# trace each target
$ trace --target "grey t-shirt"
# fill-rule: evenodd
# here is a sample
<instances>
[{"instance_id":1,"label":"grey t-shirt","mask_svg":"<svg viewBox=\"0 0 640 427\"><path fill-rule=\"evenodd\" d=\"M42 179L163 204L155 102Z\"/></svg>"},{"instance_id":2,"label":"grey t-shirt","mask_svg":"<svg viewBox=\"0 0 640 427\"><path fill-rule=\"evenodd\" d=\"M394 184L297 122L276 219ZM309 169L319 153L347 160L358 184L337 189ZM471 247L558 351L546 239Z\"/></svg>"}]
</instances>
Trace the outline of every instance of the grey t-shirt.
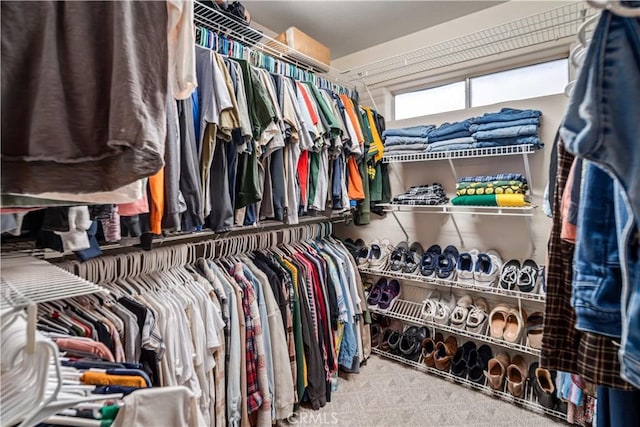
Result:
<instances>
[{"instance_id":1,"label":"grey t-shirt","mask_svg":"<svg viewBox=\"0 0 640 427\"><path fill-rule=\"evenodd\" d=\"M32 2L2 1L1 6L2 120L1 133L2 171L1 193L39 193L46 192L88 193L113 190L155 173L163 166L166 125L166 105L168 86L167 9L166 2L54 2L50 1Z\"/></svg>"}]
</instances>

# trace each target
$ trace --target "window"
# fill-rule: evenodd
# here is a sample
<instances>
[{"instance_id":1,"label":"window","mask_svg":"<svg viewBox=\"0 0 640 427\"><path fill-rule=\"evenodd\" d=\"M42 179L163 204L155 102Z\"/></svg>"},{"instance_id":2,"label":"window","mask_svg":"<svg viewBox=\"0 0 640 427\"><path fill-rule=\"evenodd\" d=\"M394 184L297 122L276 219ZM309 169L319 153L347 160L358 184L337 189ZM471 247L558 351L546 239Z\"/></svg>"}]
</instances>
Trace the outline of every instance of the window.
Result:
<instances>
[{"instance_id":1,"label":"window","mask_svg":"<svg viewBox=\"0 0 640 427\"><path fill-rule=\"evenodd\" d=\"M568 82L569 74L568 59L557 60L476 77L470 79L470 85L471 107L482 106L512 100L517 100L562 93Z\"/></svg>"},{"instance_id":2,"label":"window","mask_svg":"<svg viewBox=\"0 0 640 427\"><path fill-rule=\"evenodd\" d=\"M394 96L395 112L395 120L398 120L487 105L506 101L517 100L562 93L569 80L569 63L568 58L556 60L469 78L465 80L432 88L417 91L398 94Z\"/></svg>"},{"instance_id":3,"label":"window","mask_svg":"<svg viewBox=\"0 0 640 427\"><path fill-rule=\"evenodd\" d=\"M457 110L465 108L465 81L454 83L419 91L395 95L395 119L398 120L450 111Z\"/></svg>"}]
</instances>

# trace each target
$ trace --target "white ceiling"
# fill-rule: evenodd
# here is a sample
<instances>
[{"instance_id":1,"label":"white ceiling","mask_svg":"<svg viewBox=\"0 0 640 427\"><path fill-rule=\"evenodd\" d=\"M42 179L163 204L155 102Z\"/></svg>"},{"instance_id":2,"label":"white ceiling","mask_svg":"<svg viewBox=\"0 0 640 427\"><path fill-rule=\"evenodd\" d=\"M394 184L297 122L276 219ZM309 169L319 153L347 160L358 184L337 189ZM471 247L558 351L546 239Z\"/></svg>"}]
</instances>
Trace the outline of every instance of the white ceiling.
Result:
<instances>
[{"instance_id":1,"label":"white ceiling","mask_svg":"<svg viewBox=\"0 0 640 427\"><path fill-rule=\"evenodd\" d=\"M419 31L456 18L470 14L498 4L503 1L460 0L438 1L407 1L401 0L389 1L333 1L301 0L293 1L243 0L242 2L249 10L254 21L278 34L293 26L297 27L331 49L331 58L335 59L399 37Z\"/></svg>"}]
</instances>

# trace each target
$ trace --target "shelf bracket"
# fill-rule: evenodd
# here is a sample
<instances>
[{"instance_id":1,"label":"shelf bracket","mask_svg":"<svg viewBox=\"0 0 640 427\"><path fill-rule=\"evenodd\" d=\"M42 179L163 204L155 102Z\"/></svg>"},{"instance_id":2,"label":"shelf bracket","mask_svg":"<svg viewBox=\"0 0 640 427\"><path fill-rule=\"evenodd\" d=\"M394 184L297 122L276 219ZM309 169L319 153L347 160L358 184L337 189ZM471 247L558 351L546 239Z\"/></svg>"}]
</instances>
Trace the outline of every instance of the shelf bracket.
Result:
<instances>
[{"instance_id":1,"label":"shelf bracket","mask_svg":"<svg viewBox=\"0 0 640 427\"><path fill-rule=\"evenodd\" d=\"M531 216L527 216L526 215L525 220L527 224L527 228L529 232L529 237L531 244L531 251L532 255L530 256L534 257L536 253L536 247L535 243L534 238L532 223L532 218Z\"/></svg>"},{"instance_id":2,"label":"shelf bracket","mask_svg":"<svg viewBox=\"0 0 640 427\"><path fill-rule=\"evenodd\" d=\"M453 161L450 157L448 160L448 162L449 164L453 174L454 178L455 181L457 182L458 177L454 162Z\"/></svg>"},{"instance_id":3,"label":"shelf bracket","mask_svg":"<svg viewBox=\"0 0 640 427\"><path fill-rule=\"evenodd\" d=\"M531 173L529 157L527 153L523 153L523 158L525 170L525 173L529 189L529 193L532 198L534 194L533 189L533 185L531 177Z\"/></svg>"},{"instance_id":4,"label":"shelf bracket","mask_svg":"<svg viewBox=\"0 0 640 427\"><path fill-rule=\"evenodd\" d=\"M409 241L409 236L404 227L400 221L395 211L391 211L392 215L397 223L399 227L403 233L406 241Z\"/></svg>"},{"instance_id":5,"label":"shelf bracket","mask_svg":"<svg viewBox=\"0 0 640 427\"><path fill-rule=\"evenodd\" d=\"M460 230L458 225L454 214L453 213L449 213L451 214L449 215L452 221L458 235L460 242L460 246L461 248L465 246L461 231Z\"/></svg>"}]
</instances>

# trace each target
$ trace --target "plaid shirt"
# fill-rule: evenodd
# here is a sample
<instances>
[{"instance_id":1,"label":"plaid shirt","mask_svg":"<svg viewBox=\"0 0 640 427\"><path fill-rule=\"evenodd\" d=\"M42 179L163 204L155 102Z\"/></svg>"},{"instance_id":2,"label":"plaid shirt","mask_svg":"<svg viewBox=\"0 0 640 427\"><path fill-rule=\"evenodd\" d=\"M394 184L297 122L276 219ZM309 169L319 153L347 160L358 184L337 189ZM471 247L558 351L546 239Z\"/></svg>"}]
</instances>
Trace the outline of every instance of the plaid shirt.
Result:
<instances>
[{"instance_id":1,"label":"plaid shirt","mask_svg":"<svg viewBox=\"0 0 640 427\"><path fill-rule=\"evenodd\" d=\"M255 299L251 286L246 280L242 272L242 266L238 265L232 272L236 281L243 289L242 307L245 320L246 340L246 372L247 394L247 412L250 414L258 410L261 406L263 402L263 396L258 387L258 356L256 342L256 327L251 312L251 295Z\"/></svg>"},{"instance_id":2,"label":"plaid shirt","mask_svg":"<svg viewBox=\"0 0 640 427\"><path fill-rule=\"evenodd\" d=\"M558 165L553 202L553 223L548 244L548 256L546 277L547 287L541 365L547 368L580 374L587 381L603 386L630 390L634 388L620 378L620 366L617 347L613 343L611 338L596 334L579 331L575 328L575 313L571 303L573 260L574 245L561 239L560 235L562 226L561 201L574 156L566 151L562 142L557 141Z\"/></svg>"}]
</instances>

